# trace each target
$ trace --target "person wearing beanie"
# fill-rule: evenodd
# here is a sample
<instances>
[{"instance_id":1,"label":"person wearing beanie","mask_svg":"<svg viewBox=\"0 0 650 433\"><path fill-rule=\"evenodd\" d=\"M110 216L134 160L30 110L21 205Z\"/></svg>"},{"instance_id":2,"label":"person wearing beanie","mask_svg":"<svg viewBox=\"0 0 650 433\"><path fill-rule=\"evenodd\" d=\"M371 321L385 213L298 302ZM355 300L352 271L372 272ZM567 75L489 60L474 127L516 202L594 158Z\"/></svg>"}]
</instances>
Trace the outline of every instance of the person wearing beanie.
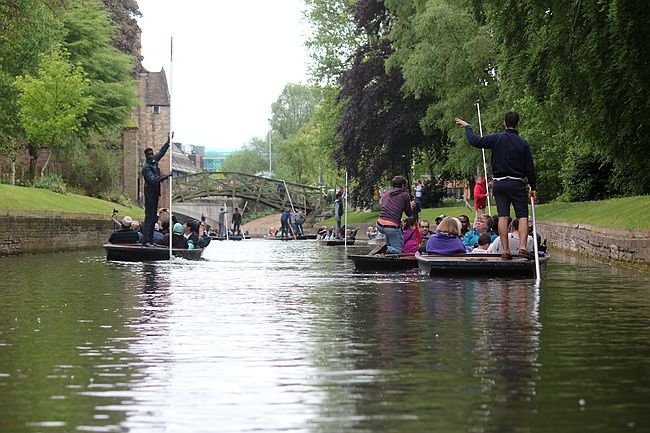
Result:
<instances>
[{"instance_id":1,"label":"person wearing beanie","mask_svg":"<svg viewBox=\"0 0 650 433\"><path fill-rule=\"evenodd\" d=\"M172 230L173 233L172 238L172 248L177 249L187 249L188 247L187 239L183 235L184 230L182 225L179 223L174 223ZM169 244L169 234L165 234L162 241L159 245L168 246Z\"/></svg>"}]
</instances>

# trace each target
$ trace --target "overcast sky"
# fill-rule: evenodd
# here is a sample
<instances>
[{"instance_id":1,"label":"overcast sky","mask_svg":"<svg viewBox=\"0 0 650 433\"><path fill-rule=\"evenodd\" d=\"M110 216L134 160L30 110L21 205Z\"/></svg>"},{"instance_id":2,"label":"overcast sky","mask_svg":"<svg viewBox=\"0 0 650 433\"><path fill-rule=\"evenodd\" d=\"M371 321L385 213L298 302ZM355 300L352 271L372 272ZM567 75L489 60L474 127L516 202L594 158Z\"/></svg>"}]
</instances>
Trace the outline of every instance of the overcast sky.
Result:
<instances>
[{"instance_id":1,"label":"overcast sky","mask_svg":"<svg viewBox=\"0 0 650 433\"><path fill-rule=\"evenodd\" d=\"M272 104L278 97L287 83L306 83L308 59L304 45L308 27L302 16L304 5L303 0L201 0L188 1L167 0L137 0L143 16L139 21L142 32L142 51L144 67L151 71L166 70L172 96L172 127L175 132L175 139L185 144L205 145L209 150L236 150L253 137L265 137L268 130ZM170 71L170 36L174 39L174 56Z\"/></svg>"}]
</instances>

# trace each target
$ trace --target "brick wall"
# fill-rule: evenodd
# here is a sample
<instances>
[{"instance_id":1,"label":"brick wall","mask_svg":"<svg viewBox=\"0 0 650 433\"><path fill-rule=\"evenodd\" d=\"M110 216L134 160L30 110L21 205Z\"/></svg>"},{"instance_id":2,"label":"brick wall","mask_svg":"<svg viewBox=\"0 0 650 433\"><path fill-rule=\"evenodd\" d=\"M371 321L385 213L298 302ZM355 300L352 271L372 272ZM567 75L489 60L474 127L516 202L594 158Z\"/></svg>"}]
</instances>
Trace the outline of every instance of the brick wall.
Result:
<instances>
[{"instance_id":1,"label":"brick wall","mask_svg":"<svg viewBox=\"0 0 650 433\"><path fill-rule=\"evenodd\" d=\"M97 248L106 242L112 231L113 227L110 217L79 214L68 214L49 212L37 212L21 213L12 211L10 215L4 212L0 215L0 257L26 253L47 253L83 249Z\"/></svg>"},{"instance_id":2,"label":"brick wall","mask_svg":"<svg viewBox=\"0 0 650 433\"><path fill-rule=\"evenodd\" d=\"M140 169L140 161L138 151L138 129L135 127L131 127L123 129L123 135L122 139L123 145L123 163L122 178L123 192L127 194L133 200L139 199L138 190L138 181Z\"/></svg>"}]
</instances>

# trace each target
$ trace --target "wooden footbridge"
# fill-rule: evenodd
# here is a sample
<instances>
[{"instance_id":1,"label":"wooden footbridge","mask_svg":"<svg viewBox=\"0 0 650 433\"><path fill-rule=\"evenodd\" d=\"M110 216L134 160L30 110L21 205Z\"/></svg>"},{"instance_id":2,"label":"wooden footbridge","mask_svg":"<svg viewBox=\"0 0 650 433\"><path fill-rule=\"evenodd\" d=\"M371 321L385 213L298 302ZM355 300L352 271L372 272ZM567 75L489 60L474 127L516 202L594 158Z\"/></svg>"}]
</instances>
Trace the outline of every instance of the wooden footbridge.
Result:
<instances>
[{"instance_id":1,"label":"wooden footbridge","mask_svg":"<svg viewBox=\"0 0 650 433\"><path fill-rule=\"evenodd\" d=\"M316 217L324 208L325 198L321 188L287 182L285 187L285 183L281 180L273 179L236 172L226 172L210 173L205 172L181 177L175 177L173 183L173 201L177 203L205 197L223 196L248 200L250 205L262 204L279 210L290 207L290 199L296 209L305 209L308 216Z\"/></svg>"}]
</instances>

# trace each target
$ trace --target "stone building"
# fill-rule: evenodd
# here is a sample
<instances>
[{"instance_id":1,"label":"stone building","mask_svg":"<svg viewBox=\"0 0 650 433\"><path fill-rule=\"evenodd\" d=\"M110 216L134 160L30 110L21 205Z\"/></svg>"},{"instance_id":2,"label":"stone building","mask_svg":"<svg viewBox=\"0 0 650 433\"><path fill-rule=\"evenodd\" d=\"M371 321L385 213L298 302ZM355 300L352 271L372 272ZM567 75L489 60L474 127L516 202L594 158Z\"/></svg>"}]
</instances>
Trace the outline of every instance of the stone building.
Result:
<instances>
[{"instance_id":1,"label":"stone building","mask_svg":"<svg viewBox=\"0 0 650 433\"><path fill-rule=\"evenodd\" d=\"M132 115L132 124L123 130L123 150L124 154L122 172L122 183L123 191L132 199L143 203L143 179L141 175L141 168L144 161L144 151L145 147L152 147L156 153L168 138L170 127L170 98L165 70L163 69L159 72L152 72L144 70L138 76L138 90L141 103L134 111ZM159 163L162 173L169 173L171 149ZM169 203L168 185L166 181L162 186L161 203Z\"/></svg>"}]
</instances>

